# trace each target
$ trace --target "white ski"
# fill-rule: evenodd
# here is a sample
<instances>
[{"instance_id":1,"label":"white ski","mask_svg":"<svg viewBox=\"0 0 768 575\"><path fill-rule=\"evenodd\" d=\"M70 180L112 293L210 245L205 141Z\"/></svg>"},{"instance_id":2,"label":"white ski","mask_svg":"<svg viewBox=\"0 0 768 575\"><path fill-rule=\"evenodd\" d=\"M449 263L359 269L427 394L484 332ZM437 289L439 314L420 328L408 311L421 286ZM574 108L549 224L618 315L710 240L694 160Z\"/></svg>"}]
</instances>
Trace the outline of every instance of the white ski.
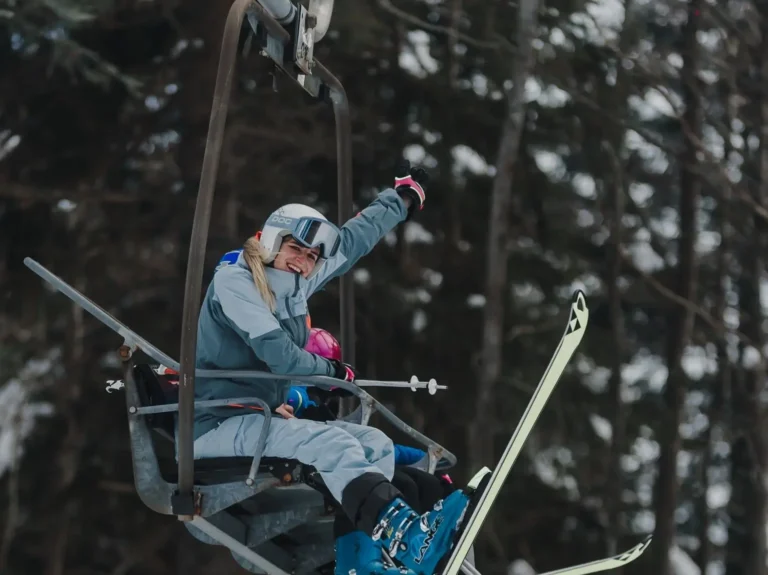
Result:
<instances>
[{"instance_id":1,"label":"white ski","mask_svg":"<svg viewBox=\"0 0 768 575\"><path fill-rule=\"evenodd\" d=\"M565 368L582 339L588 323L589 313L583 292L577 291L574 295L566 329L524 413L470 518L467 522L463 532L442 572L442 575L457 575L467 554L511 469L515 462L537 419L547 402Z\"/></svg>"},{"instance_id":2,"label":"white ski","mask_svg":"<svg viewBox=\"0 0 768 575\"><path fill-rule=\"evenodd\" d=\"M641 556L651 543L651 537L648 538L634 547L618 555L611 557L597 560L587 563L567 567L557 570L544 573L539 575L586 575L612 569L618 568L627 565Z\"/></svg>"},{"instance_id":3,"label":"white ski","mask_svg":"<svg viewBox=\"0 0 768 575\"><path fill-rule=\"evenodd\" d=\"M625 566L640 557L650 544L652 538L649 536L645 541L626 551L616 556L601 559L586 563L563 568L558 570L542 573L538 575L586 575ZM462 570L465 575L481 575L479 571L472 565L465 560L462 565Z\"/></svg>"}]
</instances>

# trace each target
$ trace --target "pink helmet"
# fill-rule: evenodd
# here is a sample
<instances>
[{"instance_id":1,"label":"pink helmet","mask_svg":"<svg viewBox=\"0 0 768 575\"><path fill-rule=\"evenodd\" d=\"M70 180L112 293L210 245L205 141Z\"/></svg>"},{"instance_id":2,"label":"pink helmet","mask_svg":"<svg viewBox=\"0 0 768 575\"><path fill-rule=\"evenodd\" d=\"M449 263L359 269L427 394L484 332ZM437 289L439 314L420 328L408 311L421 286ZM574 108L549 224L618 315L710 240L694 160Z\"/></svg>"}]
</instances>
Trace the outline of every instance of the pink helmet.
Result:
<instances>
[{"instance_id":1,"label":"pink helmet","mask_svg":"<svg viewBox=\"0 0 768 575\"><path fill-rule=\"evenodd\" d=\"M342 354L340 344L332 334L325 330L318 328L311 328L305 350L323 357L329 359L341 361Z\"/></svg>"}]
</instances>

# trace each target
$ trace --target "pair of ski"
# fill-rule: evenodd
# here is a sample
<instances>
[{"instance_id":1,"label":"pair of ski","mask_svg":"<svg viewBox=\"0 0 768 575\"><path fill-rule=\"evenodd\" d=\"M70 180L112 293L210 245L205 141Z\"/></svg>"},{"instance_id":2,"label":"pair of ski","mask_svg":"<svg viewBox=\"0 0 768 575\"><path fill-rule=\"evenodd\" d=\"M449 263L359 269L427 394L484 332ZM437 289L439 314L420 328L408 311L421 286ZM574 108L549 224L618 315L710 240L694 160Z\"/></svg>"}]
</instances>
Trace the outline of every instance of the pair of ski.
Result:
<instances>
[{"instance_id":1,"label":"pair of ski","mask_svg":"<svg viewBox=\"0 0 768 575\"><path fill-rule=\"evenodd\" d=\"M589 312L584 294L578 290L574 295L566 328L545 372L540 381L497 466L478 498L473 504L473 512L463 526L461 534L442 571L442 575L458 575L460 568L468 575L473 575L477 573L473 566L465 562L465 558L507 477L532 429L583 337L588 324ZM618 555L549 572L541 575L587 575L624 566L640 557L650 544L652 538L648 537L645 541Z\"/></svg>"}]
</instances>

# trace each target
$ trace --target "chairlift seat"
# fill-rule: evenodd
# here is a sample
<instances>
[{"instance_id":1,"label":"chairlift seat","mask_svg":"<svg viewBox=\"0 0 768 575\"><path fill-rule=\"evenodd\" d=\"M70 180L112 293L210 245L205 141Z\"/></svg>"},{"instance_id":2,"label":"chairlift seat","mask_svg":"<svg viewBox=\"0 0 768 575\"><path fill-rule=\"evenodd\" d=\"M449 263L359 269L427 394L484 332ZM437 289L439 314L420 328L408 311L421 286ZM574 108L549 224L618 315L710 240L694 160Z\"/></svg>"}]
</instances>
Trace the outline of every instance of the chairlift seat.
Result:
<instances>
[{"instance_id":1,"label":"chairlift seat","mask_svg":"<svg viewBox=\"0 0 768 575\"><path fill-rule=\"evenodd\" d=\"M142 407L178 403L178 375L158 373L157 365L143 364L134 364L133 374ZM245 480L249 473L253 458L245 456L196 459L194 466L194 484L199 485L212 485ZM259 467L259 473L275 475L286 483L303 482L302 472L311 472L310 468L305 469L297 460L280 458L262 457ZM167 440L166 448L175 446L174 432L175 428L174 412L167 412L144 415L148 427ZM173 448L163 458L157 453L162 478L169 483L177 483L179 473Z\"/></svg>"},{"instance_id":2,"label":"chairlift seat","mask_svg":"<svg viewBox=\"0 0 768 575\"><path fill-rule=\"evenodd\" d=\"M237 544L244 545L252 557L264 558L281 567L286 574L290 572L319 575L331 571L334 559L333 522L334 508L325 487L312 466L301 465L297 460L261 457L258 477L273 476L267 485L279 487L274 481L276 477L288 491L258 488L251 492L245 482L253 461L253 457L222 457L216 458L196 459L194 463L194 484L199 491L204 492L203 501L208 503L207 512L203 513L209 527L233 538ZM174 433L175 424L173 412L141 415L132 434L140 427L144 428L148 440L143 443L151 450L156 467L155 476L169 486L178 484L178 467L176 463ZM135 389L134 397L142 407L178 403L178 384L173 381L175 374L166 375L158 372L157 366L136 363L130 370L131 388ZM185 526L192 536L207 544L223 544L219 538L208 535L193 523L186 522ZM240 556L232 549L233 558L248 571L261 572L249 559ZM136 486L140 493L153 497L153 489L140 479ZM157 443L148 439L150 429L167 440ZM154 508L167 514L172 510L166 506ZM144 489L139 489L139 483L144 483Z\"/></svg>"}]
</instances>

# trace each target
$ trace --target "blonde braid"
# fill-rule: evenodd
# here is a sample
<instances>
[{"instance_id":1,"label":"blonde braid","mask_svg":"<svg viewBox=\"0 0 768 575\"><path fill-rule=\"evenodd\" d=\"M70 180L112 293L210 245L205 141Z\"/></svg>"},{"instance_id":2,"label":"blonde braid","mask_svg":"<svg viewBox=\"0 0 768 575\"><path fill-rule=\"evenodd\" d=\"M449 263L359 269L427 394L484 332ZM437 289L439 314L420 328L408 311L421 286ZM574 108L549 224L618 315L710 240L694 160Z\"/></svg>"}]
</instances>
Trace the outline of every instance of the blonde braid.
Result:
<instances>
[{"instance_id":1,"label":"blonde braid","mask_svg":"<svg viewBox=\"0 0 768 575\"><path fill-rule=\"evenodd\" d=\"M258 239L252 235L245 243L243 247L243 256L251 271L255 285L262 298L272 313L276 308L276 302L275 297L268 283L265 270L265 251Z\"/></svg>"}]
</instances>

